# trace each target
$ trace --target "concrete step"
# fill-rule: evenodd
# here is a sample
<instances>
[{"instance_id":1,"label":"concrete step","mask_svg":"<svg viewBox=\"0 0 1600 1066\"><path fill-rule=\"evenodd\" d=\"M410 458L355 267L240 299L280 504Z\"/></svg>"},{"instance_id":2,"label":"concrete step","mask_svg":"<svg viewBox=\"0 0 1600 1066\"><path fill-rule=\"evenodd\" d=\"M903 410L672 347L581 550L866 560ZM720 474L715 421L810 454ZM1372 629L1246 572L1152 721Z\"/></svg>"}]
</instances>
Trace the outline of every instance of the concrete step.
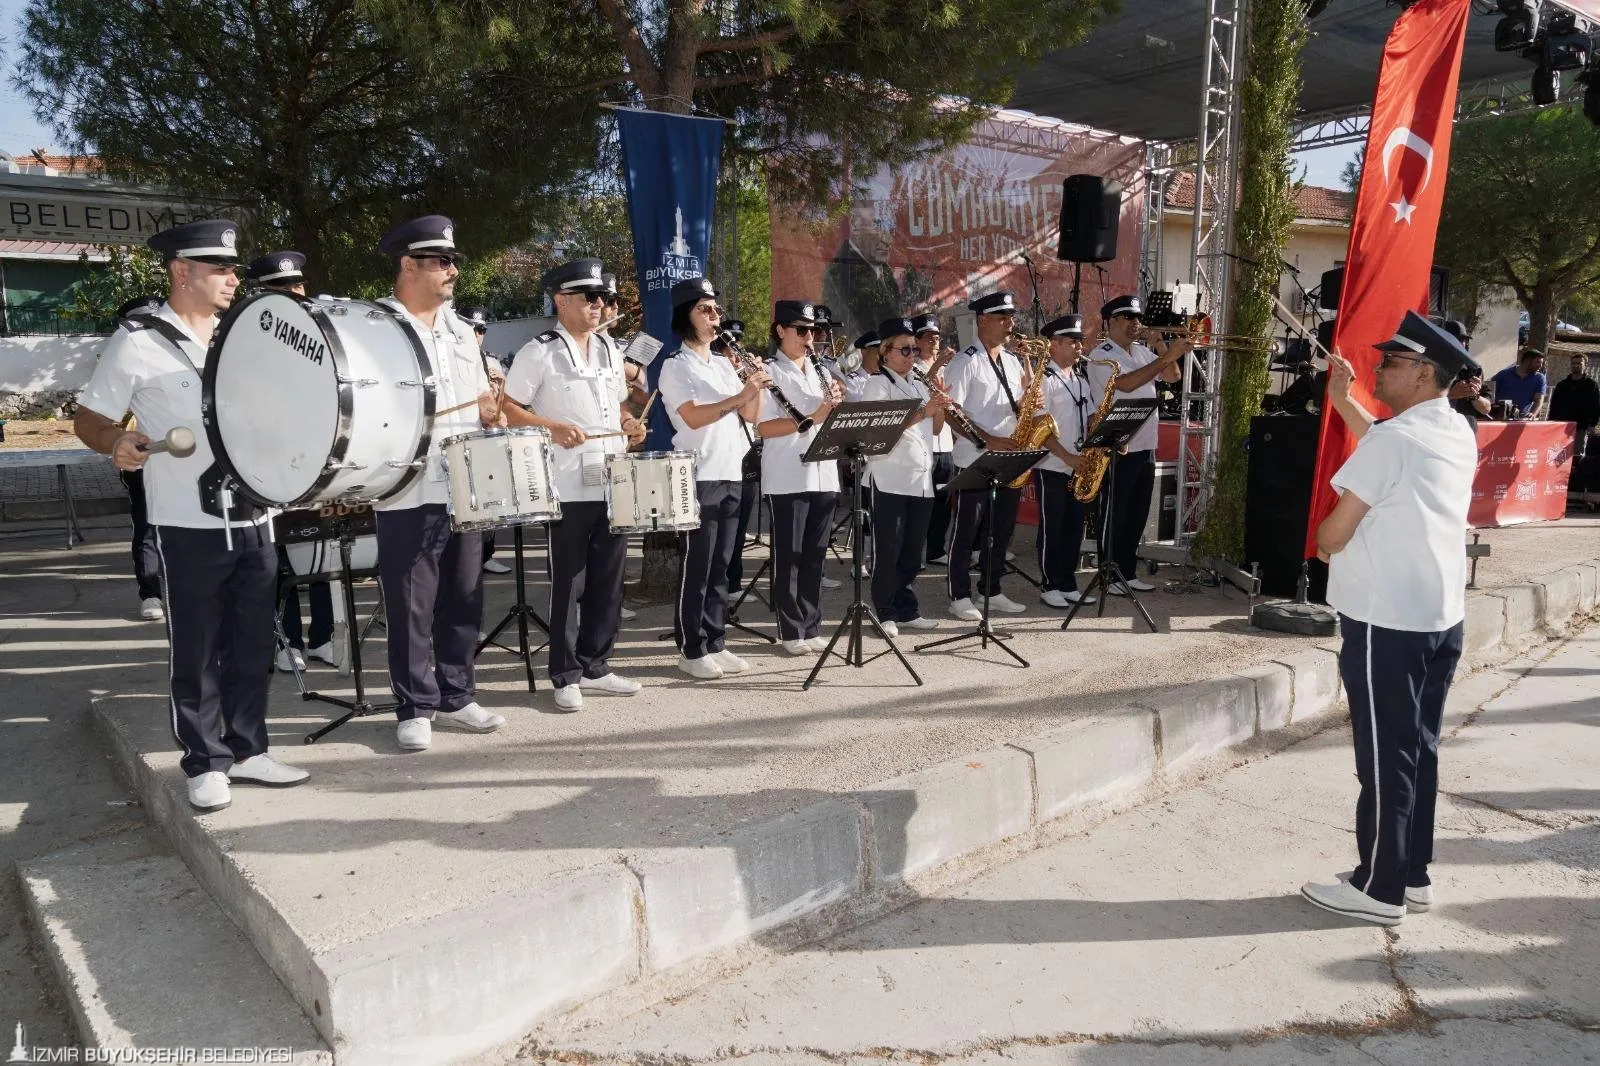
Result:
<instances>
[{"instance_id":1,"label":"concrete step","mask_svg":"<svg viewBox=\"0 0 1600 1066\"><path fill-rule=\"evenodd\" d=\"M120 837L43 857L18 866L27 906L86 1046L104 1049L177 1048L286 1049L290 1057L270 1059L301 1064L332 1064L332 1056L293 1000L247 940L215 904L181 859L140 834Z\"/></svg>"}]
</instances>

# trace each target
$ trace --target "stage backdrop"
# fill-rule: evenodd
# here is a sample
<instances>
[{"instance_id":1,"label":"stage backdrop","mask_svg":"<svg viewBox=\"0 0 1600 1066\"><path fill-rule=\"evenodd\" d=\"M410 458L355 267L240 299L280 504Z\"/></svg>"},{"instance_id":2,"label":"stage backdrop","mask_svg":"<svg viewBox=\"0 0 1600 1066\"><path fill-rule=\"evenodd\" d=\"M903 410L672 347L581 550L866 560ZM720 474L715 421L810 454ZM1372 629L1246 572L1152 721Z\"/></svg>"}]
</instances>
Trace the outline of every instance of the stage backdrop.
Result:
<instances>
[{"instance_id":1,"label":"stage backdrop","mask_svg":"<svg viewBox=\"0 0 1600 1066\"><path fill-rule=\"evenodd\" d=\"M1116 261L1083 267L1081 308L1091 319L1109 296L1138 290L1139 238L1144 209L1143 142L1020 112L1000 111L978 125L969 143L904 167L854 177L860 192L847 216L830 224L775 207L772 216L772 296L824 302L845 324L850 340L893 314L926 311L963 312L969 298L1003 288L1011 288L1022 311L1018 328L1034 328L1027 311L1032 294L1022 252L1031 256L1039 272L1040 298L1045 320L1070 310L1072 266L1056 259L1064 179L1075 172L1102 175L1124 184ZM748 317L759 317L756 309L742 309Z\"/></svg>"}]
</instances>

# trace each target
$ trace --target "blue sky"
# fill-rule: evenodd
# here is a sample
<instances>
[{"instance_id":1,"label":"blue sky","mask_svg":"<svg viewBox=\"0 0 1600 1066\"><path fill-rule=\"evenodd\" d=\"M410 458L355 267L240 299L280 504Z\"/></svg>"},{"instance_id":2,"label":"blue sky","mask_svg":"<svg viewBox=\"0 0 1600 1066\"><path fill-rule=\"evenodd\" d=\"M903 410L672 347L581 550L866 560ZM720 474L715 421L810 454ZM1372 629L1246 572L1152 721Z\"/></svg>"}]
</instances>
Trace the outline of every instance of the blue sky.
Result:
<instances>
[{"instance_id":1,"label":"blue sky","mask_svg":"<svg viewBox=\"0 0 1600 1066\"><path fill-rule=\"evenodd\" d=\"M0 39L4 40L3 55L4 77L0 89L0 147L14 154L23 153L41 147L58 151L65 150L47 128L36 120L28 103L11 84L19 34L18 23L27 0L0 0ZM1338 188L1340 172L1344 164L1356 154L1359 145L1346 145L1301 154L1298 161L1307 168L1305 179L1308 184Z\"/></svg>"}]
</instances>

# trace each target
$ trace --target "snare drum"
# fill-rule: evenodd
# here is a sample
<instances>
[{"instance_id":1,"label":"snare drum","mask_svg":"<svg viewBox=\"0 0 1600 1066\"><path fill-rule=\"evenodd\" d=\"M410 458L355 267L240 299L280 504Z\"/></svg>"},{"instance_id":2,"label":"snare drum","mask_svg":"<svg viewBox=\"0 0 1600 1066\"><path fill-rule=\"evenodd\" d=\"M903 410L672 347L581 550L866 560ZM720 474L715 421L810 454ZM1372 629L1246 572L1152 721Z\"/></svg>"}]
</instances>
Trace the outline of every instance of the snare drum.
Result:
<instances>
[{"instance_id":1,"label":"snare drum","mask_svg":"<svg viewBox=\"0 0 1600 1066\"><path fill-rule=\"evenodd\" d=\"M401 492L421 470L430 445L435 396L432 365L416 332L396 310L374 303L271 291L238 299L220 322L203 371L203 420L216 460L244 496L267 507L303 507L335 501L378 501Z\"/></svg>"},{"instance_id":2,"label":"snare drum","mask_svg":"<svg viewBox=\"0 0 1600 1066\"><path fill-rule=\"evenodd\" d=\"M701 524L696 490L694 453L683 451L661 451L610 455L606 457L606 502L611 531L618 533L642 533L696 529Z\"/></svg>"},{"instance_id":3,"label":"snare drum","mask_svg":"<svg viewBox=\"0 0 1600 1066\"><path fill-rule=\"evenodd\" d=\"M560 501L555 489L550 439L544 428L517 427L504 429L487 429L450 437L440 444L450 488L452 527L459 532L486 530L523 523L556 521L561 517Z\"/></svg>"}]
</instances>

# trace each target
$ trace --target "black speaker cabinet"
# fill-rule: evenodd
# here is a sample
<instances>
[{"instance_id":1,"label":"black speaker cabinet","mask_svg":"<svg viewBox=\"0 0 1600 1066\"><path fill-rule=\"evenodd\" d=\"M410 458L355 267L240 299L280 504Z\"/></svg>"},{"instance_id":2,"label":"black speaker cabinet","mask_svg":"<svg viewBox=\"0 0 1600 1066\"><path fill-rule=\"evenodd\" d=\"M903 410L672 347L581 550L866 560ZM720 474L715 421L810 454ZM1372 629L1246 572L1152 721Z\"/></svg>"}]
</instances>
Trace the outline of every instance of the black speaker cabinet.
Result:
<instances>
[{"instance_id":1,"label":"black speaker cabinet","mask_svg":"<svg viewBox=\"0 0 1600 1066\"><path fill-rule=\"evenodd\" d=\"M1091 263L1107 262L1116 259L1121 206L1122 185L1095 175L1070 175L1064 182L1058 258L1068 262Z\"/></svg>"},{"instance_id":2,"label":"black speaker cabinet","mask_svg":"<svg viewBox=\"0 0 1600 1066\"><path fill-rule=\"evenodd\" d=\"M1259 564L1264 594L1287 597L1296 595L1310 510L1320 419L1314 416L1260 416L1252 419L1247 484L1245 523L1245 560ZM1326 602L1326 565L1312 559L1309 598L1315 602Z\"/></svg>"},{"instance_id":3,"label":"black speaker cabinet","mask_svg":"<svg viewBox=\"0 0 1600 1066\"><path fill-rule=\"evenodd\" d=\"M1444 318L1447 314L1450 274L1446 267L1432 266L1430 272L1428 303L1428 314ZM1318 293L1318 303L1323 310L1339 310L1344 268L1338 267L1321 274Z\"/></svg>"},{"instance_id":4,"label":"black speaker cabinet","mask_svg":"<svg viewBox=\"0 0 1600 1066\"><path fill-rule=\"evenodd\" d=\"M1318 289L1318 302L1320 307L1325 310L1338 310L1344 267L1337 267L1322 274Z\"/></svg>"}]
</instances>

